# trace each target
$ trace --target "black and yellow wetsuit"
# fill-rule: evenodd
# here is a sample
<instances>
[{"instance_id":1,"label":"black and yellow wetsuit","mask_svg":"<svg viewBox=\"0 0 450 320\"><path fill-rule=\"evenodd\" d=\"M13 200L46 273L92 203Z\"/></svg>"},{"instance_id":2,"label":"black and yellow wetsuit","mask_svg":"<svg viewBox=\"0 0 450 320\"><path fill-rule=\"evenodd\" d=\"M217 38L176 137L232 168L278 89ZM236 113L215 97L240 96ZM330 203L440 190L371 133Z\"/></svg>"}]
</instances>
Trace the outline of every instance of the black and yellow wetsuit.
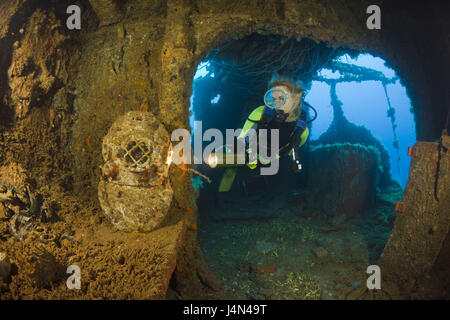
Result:
<instances>
[{"instance_id":1,"label":"black and yellow wetsuit","mask_svg":"<svg viewBox=\"0 0 450 320\"><path fill-rule=\"evenodd\" d=\"M291 158L298 163L299 155L299 148L305 144L309 135L309 130L305 121L306 116L303 112L296 121L288 122L284 121L280 122L275 119L273 111L265 106L260 106L252 111L244 125L238 139L244 139L247 135L250 129L255 129L256 131L259 129L279 129L279 155L280 157L286 154L293 157ZM231 188L236 174L237 168L230 167L226 169L219 186L219 192L228 192ZM257 167L259 159L256 160L247 164L252 170ZM268 146L270 146L270 133L268 136Z\"/></svg>"}]
</instances>

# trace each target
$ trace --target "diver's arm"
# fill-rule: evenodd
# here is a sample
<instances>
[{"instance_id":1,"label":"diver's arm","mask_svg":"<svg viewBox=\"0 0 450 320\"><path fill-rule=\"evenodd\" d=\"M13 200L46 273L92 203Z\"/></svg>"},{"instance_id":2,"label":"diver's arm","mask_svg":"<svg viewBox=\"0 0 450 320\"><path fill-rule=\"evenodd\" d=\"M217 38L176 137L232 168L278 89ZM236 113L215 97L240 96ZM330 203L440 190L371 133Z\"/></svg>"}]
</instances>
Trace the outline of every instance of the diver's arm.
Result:
<instances>
[{"instance_id":1,"label":"diver's arm","mask_svg":"<svg viewBox=\"0 0 450 320\"><path fill-rule=\"evenodd\" d=\"M252 128L255 133L258 128L258 124L262 117L265 107L266 106L260 106L255 108L248 117L242 129L242 130L237 139L243 142L245 146L244 146L246 159L246 164L252 169L256 168L257 162L254 158L256 150L251 151L251 137L249 132Z\"/></svg>"},{"instance_id":2,"label":"diver's arm","mask_svg":"<svg viewBox=\"0 0 450 320\"><path fill-rule=\"evenodd\" d=\"M255 108L251 113L244 124L244 125L241 132L238 137L238 139L244 139L250 129L257 129L257 123L261 118L264 110L264 106L260 106L260 107Z\"/></svg>"}]
</instances>

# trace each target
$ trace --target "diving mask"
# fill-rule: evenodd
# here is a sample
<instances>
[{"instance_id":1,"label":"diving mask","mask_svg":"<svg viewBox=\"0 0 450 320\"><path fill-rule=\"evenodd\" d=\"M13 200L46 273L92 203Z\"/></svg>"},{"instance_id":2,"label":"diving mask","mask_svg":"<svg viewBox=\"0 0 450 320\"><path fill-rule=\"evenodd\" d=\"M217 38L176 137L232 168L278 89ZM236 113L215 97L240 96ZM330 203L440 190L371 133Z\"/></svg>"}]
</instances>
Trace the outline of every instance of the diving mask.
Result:
<instances>
[{"instance_id":1,"label":"diving mask","mask_svg":"<svg viewBox=\"0 0 450 320\"><path fill-rule=\"evenodd\" d=\"M290 94L283 90L279 88L272 88L265 93L264 98L264 102L266 106L272 109L278 109L285 105L287 101L290 96Z\"/></svg>"}]
</instances>

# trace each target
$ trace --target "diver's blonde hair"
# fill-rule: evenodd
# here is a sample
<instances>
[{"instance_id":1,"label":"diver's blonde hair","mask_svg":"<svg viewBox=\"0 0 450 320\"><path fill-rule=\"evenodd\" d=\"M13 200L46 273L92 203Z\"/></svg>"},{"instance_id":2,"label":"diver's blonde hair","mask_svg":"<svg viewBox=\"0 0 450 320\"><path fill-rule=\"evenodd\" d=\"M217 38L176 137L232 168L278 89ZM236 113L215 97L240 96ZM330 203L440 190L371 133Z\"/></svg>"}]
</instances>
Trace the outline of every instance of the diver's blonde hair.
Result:
<instances>
[{"instance_id":1,"label":"diver's blonde hair","mask_svg":"<svg viewBox=\"0 0 450 320\"><path fill-rule=\"evenodd\" d=\"M268 89L278 86L284 86L288 88L292 94L299 94L303 95L304 93L303 82L300 80L296 80L292 78L275 74L274 74L268 84ZM301 99L299 99L297 106L294 110L290 112L286 120L288 122L295 121L300 116L302 107Z\"/></svg>"}]
</instances>

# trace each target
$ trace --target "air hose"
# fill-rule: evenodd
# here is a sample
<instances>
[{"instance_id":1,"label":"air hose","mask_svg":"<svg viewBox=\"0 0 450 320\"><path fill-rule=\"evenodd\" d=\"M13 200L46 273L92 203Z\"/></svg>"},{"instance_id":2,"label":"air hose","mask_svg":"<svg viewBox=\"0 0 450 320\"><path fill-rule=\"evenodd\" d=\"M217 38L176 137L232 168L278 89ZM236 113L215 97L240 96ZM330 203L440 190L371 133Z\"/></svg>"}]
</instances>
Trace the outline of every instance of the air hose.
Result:
<instances>
[{"instance_id":1,"label":"air hose","mask_svg":"<svg viewBox=\"0 0 450 320\"><path fill-rule=\"evenodd\" d=\"M315 119L316 121L316 119L318 115L317 110L308 103L309 102L303 101L303 105L304 104L314 111L315 115L314 115L313 119L310 120L305 123L309 124L312 123Z\"/></svg>"}]
</instances>

